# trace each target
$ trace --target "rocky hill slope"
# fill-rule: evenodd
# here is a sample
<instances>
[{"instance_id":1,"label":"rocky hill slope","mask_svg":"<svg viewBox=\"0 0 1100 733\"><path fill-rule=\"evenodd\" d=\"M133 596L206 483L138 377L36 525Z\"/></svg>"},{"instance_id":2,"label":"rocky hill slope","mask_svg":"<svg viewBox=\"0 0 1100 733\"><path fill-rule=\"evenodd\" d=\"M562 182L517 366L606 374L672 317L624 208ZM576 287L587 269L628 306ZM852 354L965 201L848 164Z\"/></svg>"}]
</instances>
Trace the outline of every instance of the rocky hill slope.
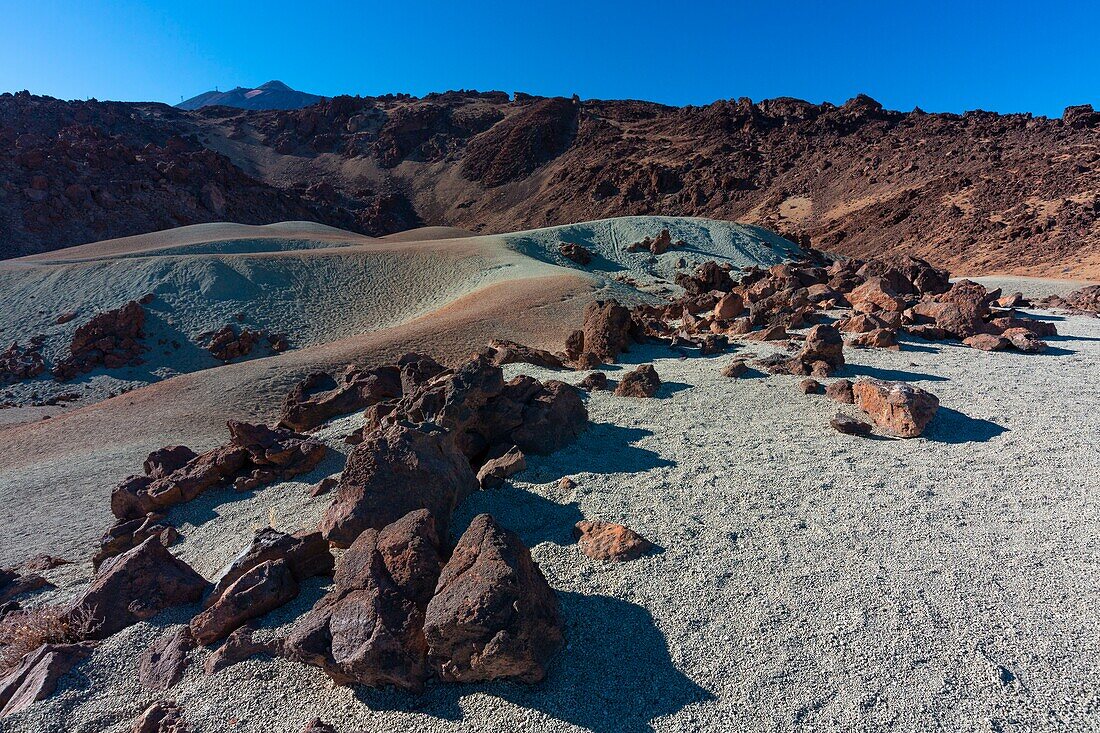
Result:
<instances>
[{"instance_id":1,"label":"rocky hill slope","mask_svg":"<svg viewBox=\"0 0 1100 733\"><path fill-rule=\"evenodd\" d=\"M839 106L788 99L722 101L703 107L678 108L637 101L585 101L499 93L449 92L425 96L339 97L296 111L249 111L214 106L190 113L162 105L63 101L23 94L0 95L0 256L12 256L187 224L225 220L256 224L304 218L376 236L427 223L494 233L622 215L651 214L703 216L762 225L832 252L863 257L897 251L918 255L963 274L1008 273L1084 278L1100 276L1100 115L1087 106L1068 108L1062 119L974 112L962 115L888 111L864 95Z\"/></svg>"},{"instance_id":2,"label":"rocky hill slope","mask_svg":"<svg viewBox=\"0 0 1100 733\"><path fill-rule=\"evenodd\" d=\"M237 87L226 92L214 90L197 95L175 106L180 109L193 110L211 106L224 106L250 110L297 109L315 104L322 101L325 97L295 90L280 81L272 80L255 88Z\"/></svg>"}]
</instances>

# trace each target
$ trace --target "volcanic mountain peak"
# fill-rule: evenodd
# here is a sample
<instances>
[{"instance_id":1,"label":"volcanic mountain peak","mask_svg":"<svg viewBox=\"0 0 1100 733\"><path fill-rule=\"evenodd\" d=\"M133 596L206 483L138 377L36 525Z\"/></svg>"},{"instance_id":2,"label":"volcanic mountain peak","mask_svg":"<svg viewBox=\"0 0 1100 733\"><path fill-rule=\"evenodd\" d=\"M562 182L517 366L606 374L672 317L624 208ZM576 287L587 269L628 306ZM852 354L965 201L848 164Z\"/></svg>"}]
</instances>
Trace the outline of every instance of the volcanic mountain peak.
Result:
<instances>
[{"instance_id":1,"label":"volcanic mountain peak","mask_svg":"<svg viewBox=\"0 0 1100 733\"><path fill-rule=\"evenodd\" d=\"M325 97L295 90L279 80L271 80L255 88L237 87L227 92L221 92L217 90L209 91L186 100L176 105L179 109L194 110L209 106L223 106L254 110L284 110L297 109L315 104Z\"/></svg>"}]
</instances>

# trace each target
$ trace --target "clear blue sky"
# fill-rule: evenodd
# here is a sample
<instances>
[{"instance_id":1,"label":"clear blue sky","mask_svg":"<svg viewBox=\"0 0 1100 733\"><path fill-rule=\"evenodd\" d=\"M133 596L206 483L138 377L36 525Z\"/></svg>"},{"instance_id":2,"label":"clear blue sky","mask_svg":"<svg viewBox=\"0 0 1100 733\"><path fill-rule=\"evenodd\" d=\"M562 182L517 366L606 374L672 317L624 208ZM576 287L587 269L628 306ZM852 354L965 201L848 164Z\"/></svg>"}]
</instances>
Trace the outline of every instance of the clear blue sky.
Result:
<instances>
[{"instance_id":1,"label":"clear blue sky","mask_svg":"<svg viewBox=\"0 0 1100 733\"><path fill-rule=\"evenodd\" d=\"M1067 104L1100 103L1100 8L1090 1L922 2L918 0L704 2L643 0L577 3L518 0L511 2L334 2L323 0L235 2L0 0L0 91L26 90L61 97L175 102L215 87L254 86L273 78L318 94L409 92L415 94L461 88L600 98L639 98L674 104L703 104L722 98L791 96L838 103L862 91L894 109L1027 111L1056 117Z\"/></svg>"}]
</instances>

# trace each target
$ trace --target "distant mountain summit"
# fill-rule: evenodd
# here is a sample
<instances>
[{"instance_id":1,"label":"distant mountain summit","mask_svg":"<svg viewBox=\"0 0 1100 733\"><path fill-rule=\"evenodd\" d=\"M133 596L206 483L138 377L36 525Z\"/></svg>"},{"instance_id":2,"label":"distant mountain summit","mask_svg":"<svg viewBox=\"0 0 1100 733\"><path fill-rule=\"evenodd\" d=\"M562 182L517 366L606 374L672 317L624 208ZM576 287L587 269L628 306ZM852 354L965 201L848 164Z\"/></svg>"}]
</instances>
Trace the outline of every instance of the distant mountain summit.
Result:
<instances>
[{"instance_id":1,"label":"distant mountain summit","mask_svg":"<svg viewBox=\"0 0 1100 733\"><path fill-rule=\"evenodd\" d=\"M326 98L321 96L298 91L277 80L273 80L255 88L238 87L226 92L210 91L198 95L176 105L176 107L187 110L195 110L203 107L215 105L254 110L286 110L297 109L315 104Z\"/></svg>"}]
</instances>

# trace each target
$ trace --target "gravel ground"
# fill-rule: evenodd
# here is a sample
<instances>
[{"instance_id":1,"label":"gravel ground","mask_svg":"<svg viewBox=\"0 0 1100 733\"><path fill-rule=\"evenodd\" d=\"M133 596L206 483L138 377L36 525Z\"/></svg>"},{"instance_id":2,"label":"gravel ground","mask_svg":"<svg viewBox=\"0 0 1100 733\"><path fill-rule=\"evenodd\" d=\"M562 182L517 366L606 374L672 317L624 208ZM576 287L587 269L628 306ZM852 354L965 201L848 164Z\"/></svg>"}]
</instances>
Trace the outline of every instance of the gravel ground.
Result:
<instances>
[{"instance_id":1,"label":"gravel ground","mask_svg":"<svg viewBox=\"0 0 1100 733\"><path fill-rule=\"evenodd\" d=\"M516 482L472 496L459 511L458 531L478 512L490 512L526 541L561 600L568 641L543 684L432 685L421 697L390 691L333 687L318 670L262 657L205 678L197 657L182 683L166 696L182 704L195 731L297 731L316 714L347 731L524 731L931 730L976 731L1095 730L1100 716L1100 456L1095 444L1100 427L1100 318L1067 317L1048 354L986 353L946 344L906 343L901 352L848 350L847 375L904 379L938 394L943 406L922 439L844 437L827 427L838 406L823 396L800 394L795 377L764 376L728 381L719 374L728 357L679 359L665 348L640 347L623 364L653 362L665 383L657 399L636 401L598 392L589 401L591 426L578 442L551 457L532 457ZM121 732L154 696L134 681L139 654L157 634L195 612L189 607L133 627L105 641L89 661L64 678L57 695L5 720L5 731ZM251 530L270 521L286 531L314 523L328 500L307 498L305 485L341 468L336 453L312 475L221 504L229 495L207 495L173 515L187 538L176 550L207 576L246 543ZM662 548L633 564L605 565L582 557L569 531L581 517L625 522ZM325 587L317 580L294 602L264 619L273 630L310 607ZM53 572L66 589L42 597L54 601L74 592L89 568L78 566ZM321 433L334 446L359 420L349 416ZM748 343L737 350L764 355L775 347ZM552 373L528 366L509 366L543 378ZM568 493L557 488L564 475L578 482Z\"/></svg>"}]
</instances>

